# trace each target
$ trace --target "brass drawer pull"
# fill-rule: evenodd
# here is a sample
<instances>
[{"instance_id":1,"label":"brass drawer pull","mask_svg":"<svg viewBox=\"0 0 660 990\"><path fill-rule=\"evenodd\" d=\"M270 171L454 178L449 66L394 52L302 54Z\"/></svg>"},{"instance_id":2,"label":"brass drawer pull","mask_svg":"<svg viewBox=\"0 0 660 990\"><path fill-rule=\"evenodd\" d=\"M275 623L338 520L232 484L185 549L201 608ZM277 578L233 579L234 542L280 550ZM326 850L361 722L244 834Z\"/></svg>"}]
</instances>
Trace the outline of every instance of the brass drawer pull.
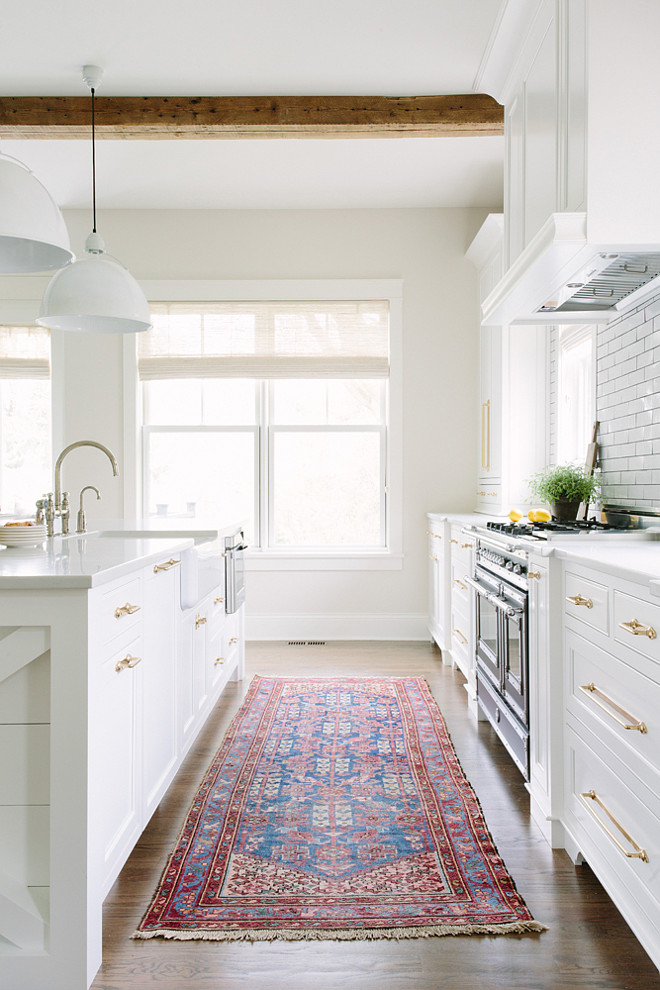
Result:
<instances>
[{"instance_id":1,"label":"brass drawer pull","mask_svg":"<svg viewBox=\"0 0 660 990\"><path fill-rule=\"evenodd\" d=\"M195 619L195 629L198 629L199 627L207 622L207 618L198 614Z\"/></svg>"},{"instance_id":2,"label":"brass drawer pull","mask_svg":"<svg viewBox=\"0 0 660 990\"><path fill-rule=\"evenodd\" d=\"M580 796L588 810L602 828L626 857L631 858L638 858L649 864L649 858L646 852L629 834L612 814L593 789L586 792L582 792ZM627 850L619 840L597 814L590 801L598 805L623 836L633 847L634 851Z\"/></svg>"},{"instance_id":3,"label":"brass drawer pull","mask_svg":"<svg viewBox=\"0 0 660 990\"><path fill-rule=\"evenodd\" d=\"M225 659L224 657L217 657L214 661L214 666L216 666L220 665L224 663Z\"/></svg>"},{"instance_id":4,"label":"brass drawer pull","mask_svg":"<svg viewBox=\"0 0 660 990\"><path fill-rule=\"evenodd\" d=\"M142 658L133 656L128 654L116 663L115 668L117 672L127 669L131 669L141 662Z\"/></svg>"},{"instance_id":5,"label":"brass drawer pull","mask_svg":"<svg viewBox=\"0 0 660 990\"><path fill-rule=\"evenodd\" d=\"M584 598L581 594L577 594L577 595L565 598L567 599L565 600L576 605L577 606L583 606L589 609L593 608L593 601L589 598Z\"/></svg>"},{"instance_id":6,"label":"brass drawer pull","mask_svg":"<svg viewBox=\"0 0 660 990\"><path fill-rule=\"evenodd\" d=\"M452 630L454 635L456 636L463 645L467 645L468 640L460 630L456 628Z\"/></svg>"},{"instance_id":7,"label":"brass drawer pull","mask_svg":"<svg viewBox=\"0 0 660 990\"><path fill-rule=\"evenodd\" d=\"M438 561L438 559L437 555L429 554L429 559L436 562Z\"/></svg>"},{"instance_id":8,"label":"brass drawer pull","mask_svg":"<svg viewBox=\"0 0 660 990\"><path fill-rule=\"evenodd\" d=\"M467 585L459 579L453 579L453 583L457 585L463 590L467 591Z\"/></svg>"},{"instance_id":9,"label":"brass drawer pull","mask_svg":"<svg viewBox=\"0 0 660 990\"><path fill-rule=\"evenodd\" d=\"M466 542L468 543L463 543L459 546L464 549L472 549L474 545L470 542Z\"/></svg>"},{"instance_id":10,"label":"brass drawer pull","mask_svg":"<svg viewBox=\"0 0 660 990\"><path fill-rule=\"evenodd\" d=\"M619 627L633 635L640 636L640 635L645 636L652 640L658 637L655 630L652 626L646 626L638 622L637 618L630 621L619 623Z\"/></svg>"},{"instance_id":11,"label":"brass drawer pull","mask_svg":"<svg viewBox=\"0 0 660 990\"><path fill-rule=\"evenodd\" d=\"M442 540L442 535L434 532L430 532L432 533L430 535L436 539Z\"/></svg>"},{"instance_id":12,"label":"brass drawer pull","mask_svg":"<svg viewBox=\"0 0 660 990\"><path fill-rule=\"evenodd\" d=\"M133 614L142 609L140 605L133 605L127 602L126 604L122 606L117 608L114 613L115 618L120 618L126 615Z\"/></svg>"},{"instance_id":13,"label":"brass drawer pull","mask_svg":"<svg viewBox=\"0 0 660 990\"><path fill-rule=\"evenodd\" d=\"M213 604L217 604L224 603L224 597L216 597L213 602Z\"/></svg>"},{"instance_id":14,"label":"brass drawer pull","mask_svg":"<svg viewBox=\"0 0 660 990\"><path fill-rule=\"evenodd\" d=\"M166 571L180 564L180 560L175 560L174 558L170 558L169 560L161 564L154 565L153 570L154 573L157 573L161 571Z\"/></svg>"},{"instance_id":15,"label":"brass drawer pull","mask_svg":"<svg viewBox=\"0 0 660 990\"><path fill-rule=\"evenodd\" d=\"M232 645L237 643L238 642L238 638L236 637L231 637L229 640L229 645Z\"/></svg>"},{"instance_id":16,"label":"brass drawer pull","mask_svg":"<svg viewBox=\"0 0 660 990\"><path fill-rule=\"evenodd\" d=\"M450 543L458 545L459 541L457 539L451 538L450 539Z\"/></svg>"},{"instance_id":17,"label":"brass drawer pull","mask_svg":"<svg viewBox=\"0 0 660 990\"><path fill-rule=\"evenodd\" d=\"M636 730L645 735L648 731L644 722L636 719L614 701L597 688L593 682L585 685L580 685L580 690L592 699L594 703L626 730ZM619 715L624 717L620 719Z\"/></svg>"},{"instance_id":18,"label":"brass drawer pull","mask_svg":"<svg viewBox=\"0 0 660 990\"><path fill-rule=\"evenodd\" d=\"M541 573L538 571L528 571L527 577L530 579L536 579L540 580L541 578Z\"/></svg>"}]
</instances>

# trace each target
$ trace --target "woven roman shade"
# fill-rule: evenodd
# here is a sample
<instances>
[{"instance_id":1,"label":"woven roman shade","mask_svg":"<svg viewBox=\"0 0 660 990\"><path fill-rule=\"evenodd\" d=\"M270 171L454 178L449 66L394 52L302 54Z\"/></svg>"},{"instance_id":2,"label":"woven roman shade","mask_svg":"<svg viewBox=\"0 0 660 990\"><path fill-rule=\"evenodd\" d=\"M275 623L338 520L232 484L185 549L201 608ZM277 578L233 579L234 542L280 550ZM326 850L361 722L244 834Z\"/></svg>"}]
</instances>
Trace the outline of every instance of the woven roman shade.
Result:
<instances>
[{"instance_id":1,"label":"woven roman shade","mask_svg":"<svg viewBox=\"0 0 660 990\"><path fill-rule=\"evenodd\" d=\"M50 335L47 329L39 327L15 326L0 326L0 378L50 379Z\"/></svg>"},{"instance_id":2,"label":"woven roman shade","mask_svg":"<svg viewBox=\"0 0 660 990\"><path fill-rule=\"evenodd\" d=\"M230 377L251 378L372 378L389 376L389 303L385 300L369 301L292 301L151 303L153 330L138 337L138 369L141 380Z\"/></svg>"}]
</instances>

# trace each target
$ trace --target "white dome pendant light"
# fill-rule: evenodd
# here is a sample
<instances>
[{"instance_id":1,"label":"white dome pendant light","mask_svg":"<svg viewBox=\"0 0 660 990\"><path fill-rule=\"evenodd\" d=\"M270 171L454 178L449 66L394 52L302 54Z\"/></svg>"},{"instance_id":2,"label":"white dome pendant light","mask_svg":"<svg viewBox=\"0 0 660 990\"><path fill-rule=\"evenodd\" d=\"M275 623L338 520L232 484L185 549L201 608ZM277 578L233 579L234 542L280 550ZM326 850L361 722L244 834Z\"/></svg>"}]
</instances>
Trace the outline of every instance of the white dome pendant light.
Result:
<instances>
[{"instance_id":1,"label":"white dome pendant light","mask_svg":"<svg viewBox=\"0 0 660 990\"><path fill-rule=\"evenodd\" d=\"M73 260L74 256L70 248L68 232L60 210L48 192L26 165L13 157L0 153L0 274L24 274L38 272L45 272L65 266Z\"/></svg>"},{"instance_id":2,"label":"white dome pendant light","mask_svg":"<svg viewBox=\"0 0 660 990\"><path fill-rule=\"evenodd\" d=\"M147 330L152 326L148 303L138 283L118 261L105 253L105 243L96 230L96 193L94 99L96 88L102 77L102 70L96 66L85 65L83 69L83 79L90 89L92 101L92 174L93 196L93 229L85 243L85 256L54 276L45 291L38 323L51 329L95 333L133 333Z\"/></svg>"}]
</instances>

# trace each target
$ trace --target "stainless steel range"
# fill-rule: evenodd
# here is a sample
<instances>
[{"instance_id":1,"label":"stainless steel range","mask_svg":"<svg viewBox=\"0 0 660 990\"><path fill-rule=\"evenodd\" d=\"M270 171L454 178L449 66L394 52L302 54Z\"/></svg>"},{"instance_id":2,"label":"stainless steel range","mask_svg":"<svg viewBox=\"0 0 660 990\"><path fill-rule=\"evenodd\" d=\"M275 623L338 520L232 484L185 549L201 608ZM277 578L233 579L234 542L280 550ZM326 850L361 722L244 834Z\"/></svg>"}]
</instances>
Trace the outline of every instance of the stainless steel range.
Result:
<instances>
[{"instance_id":1,"label":"stainless steel range","mask_svg":"<svg viewBox=\"0 0 660 990\"><path fill-rule=\"evenodd\" d=\"M529 776L528 633L528 550L516 540L490 530L477 529L474 578L466 580L475 592L477 701L481 710L491 723L516 764L527 780Z\"/></svg>"},{"instance_id":2,"label":"stainless steel range","mask_svg":"<svg viewBox=\"0 0 660 990\"><path fill-rule=\"evenodd\" d=\"M521 524L490 522L483 526L466 527L476 539L474 576L468 581L475 594L475 634L477 701L480 709L490 722L525 778L529 779L529 649L528 564L530 550L543 542L606 539L638 540L650 538L650 531L642 526L631 529L630 519L617 519L605 523L595 519L572 523L557 522Z\"/></svg>"}]
</instances>

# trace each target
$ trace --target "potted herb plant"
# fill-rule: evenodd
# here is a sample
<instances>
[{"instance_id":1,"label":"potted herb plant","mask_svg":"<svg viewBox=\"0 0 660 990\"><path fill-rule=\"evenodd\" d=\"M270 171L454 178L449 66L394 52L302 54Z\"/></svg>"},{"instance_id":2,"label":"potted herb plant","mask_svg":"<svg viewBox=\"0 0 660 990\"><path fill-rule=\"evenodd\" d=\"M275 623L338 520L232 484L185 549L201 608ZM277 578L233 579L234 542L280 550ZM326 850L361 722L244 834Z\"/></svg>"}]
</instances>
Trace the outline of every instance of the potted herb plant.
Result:
<instances>
[{"instance_id":1,"label":"potted herb plant","mask_svg":"<svg viewBox=\"0 0 660 990\"><path fill-rule=\"evenodd\" d=\"M600 493L600 480L593 476L583 467L572 465L560 465L547 468L533 476L529 483L530 491L534 497L550 505L553 518L560 521L575 520L580 504L598 500Z\"/></svg>"}]
</instances>

